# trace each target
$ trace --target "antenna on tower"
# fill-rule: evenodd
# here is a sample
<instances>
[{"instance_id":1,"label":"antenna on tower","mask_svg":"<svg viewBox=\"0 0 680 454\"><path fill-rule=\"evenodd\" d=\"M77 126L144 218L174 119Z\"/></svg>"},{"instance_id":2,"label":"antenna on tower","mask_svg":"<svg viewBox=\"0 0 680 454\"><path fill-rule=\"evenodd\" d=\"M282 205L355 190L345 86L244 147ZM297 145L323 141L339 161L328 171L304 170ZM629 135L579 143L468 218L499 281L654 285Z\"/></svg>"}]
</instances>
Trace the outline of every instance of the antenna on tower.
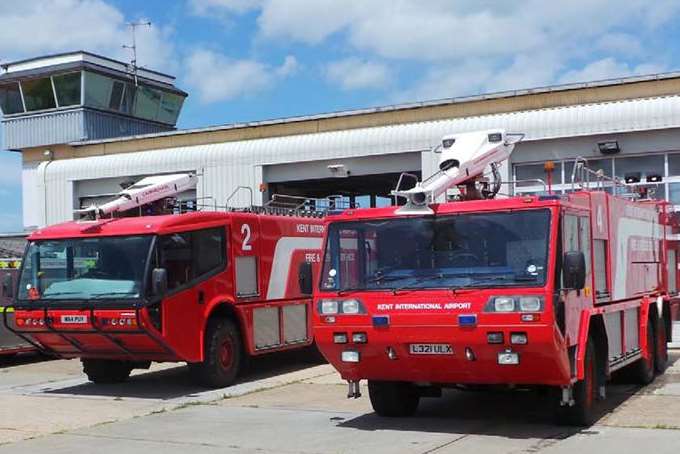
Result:
<instances>
[{"instance_id":1,"label":"antenna on tower","mask_svg":"<svg viewBox=\"0 0 680 454\"><path fill-rule=\"evenodd\" d=\"M132 22L128 22L127 26L131 28L132 36L132 45L125 45L121 46L132 51L132 57L130 67L132 73L135 81L135 86L138 86L137 69L138 71L137 58L136 31L137 27L144 26L151 27L151 21L134 21Z\"/></svg>"}]
</instances>

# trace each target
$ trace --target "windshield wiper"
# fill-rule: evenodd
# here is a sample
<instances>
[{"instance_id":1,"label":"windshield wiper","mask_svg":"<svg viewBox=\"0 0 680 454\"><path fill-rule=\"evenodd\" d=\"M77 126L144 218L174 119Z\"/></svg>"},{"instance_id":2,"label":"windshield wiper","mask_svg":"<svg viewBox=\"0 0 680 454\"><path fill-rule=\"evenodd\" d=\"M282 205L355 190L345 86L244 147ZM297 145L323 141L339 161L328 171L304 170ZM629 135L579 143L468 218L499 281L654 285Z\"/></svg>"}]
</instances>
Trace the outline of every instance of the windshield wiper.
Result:
<instances>
[{"instance_id":1,"label":"windshield wiper","mask_svg":"<svg viewBox=\"0 0 680 454\"><path fill-rule=\"evenodd\" d=\"M407 285L399 287L392 289L393 295L396 295L399 291L414 288L423 288L421 287L415 287L420 283L435 279L442 279L446 276L442 273L428 275L422 276L418 276L412 277L415 281Z\"/></svg>"},{"instance_id":2,"label":"windshield wiper","mask_svg":"<svg viewBox=\"0 0 680 454\"><path fill-rule=\"evenodd\" d=\"M76 294L80 294L83 292L74 292L70 291L72 292L59 292L43 294L41 297L42 298L47 298L52 296L69 295Z\"/></svg>"},{"instance_id":3,"label":"windshield wiper","mask_svg":"<svg viewBox=\"0 0 680 454\"><path fill-rule=\"evenodd\" d=\"M103 296L114 295L136 295L139 293L137 292L104 292L100 293L95 293L90 295L91 298L95 298Z\"/></svg>"},{"instance_id":4,"label":"windshield wiper","mask_svg":"<svg viewBox=\"0 0 680 454\"><path fill-rule=\"evenodd\" d=\"M472 288L482 286L486 282L504 281L509 282L533 282L538 280L538 276L519 275L521 276L482 276L468 275L464 277L469 277L475 280L475 282L471 284L460 286L456 288Z\"/></svg>"}]
</instances>

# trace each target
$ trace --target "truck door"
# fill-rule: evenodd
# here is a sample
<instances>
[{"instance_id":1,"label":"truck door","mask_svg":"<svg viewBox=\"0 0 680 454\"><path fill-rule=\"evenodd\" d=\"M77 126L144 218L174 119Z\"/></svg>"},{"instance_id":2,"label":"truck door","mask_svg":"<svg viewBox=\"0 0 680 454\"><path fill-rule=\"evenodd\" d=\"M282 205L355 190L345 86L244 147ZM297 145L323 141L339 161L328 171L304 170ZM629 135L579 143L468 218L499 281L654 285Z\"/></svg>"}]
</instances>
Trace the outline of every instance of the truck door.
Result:
<instances>
[{"instance_id":1,"label":"truck door","mask_svg":"<svg viewBox=\"0 0 680 454\"><path fill-rule=\"evenodd\" d=\"M573 211L562 211L562 253L578 251L584 253L586 266L586 284L583 290L566 289L560 284L564 304L565 322L565 333L568 346L578 343L578 335L582 308L591 307L593 303L592 293L592 274L591 235L589 218L587 214Z\"/></svg>"},{"instance_id":2,"label":"truck door","mask_svg":"<svg viewBox=\"0 0 680 454\"><path fill-rule=\"evenodd\" d=\"M202 360L202 340L200 334L203 328L205 302L218 291L219 283L215 277L226 268L226 235L225 226L213 228L205 229L160 236L158 244L158 258L161 267L167 270L168 282L168 295L163 301L164 335L184 360L194 362Z\"/></svg>"}]
</instances>

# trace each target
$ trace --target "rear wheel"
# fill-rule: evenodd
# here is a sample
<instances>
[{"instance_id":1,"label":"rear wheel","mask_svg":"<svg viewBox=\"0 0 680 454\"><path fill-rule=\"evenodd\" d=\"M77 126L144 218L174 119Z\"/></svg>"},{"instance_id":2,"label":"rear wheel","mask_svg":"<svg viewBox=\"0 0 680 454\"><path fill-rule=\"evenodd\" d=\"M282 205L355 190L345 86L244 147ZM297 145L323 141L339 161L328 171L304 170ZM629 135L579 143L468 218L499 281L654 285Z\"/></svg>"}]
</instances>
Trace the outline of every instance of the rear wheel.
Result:
<instances>
[{"instance_id":1,"label":"rear wheel","mask_svg":"<svg viewBox=\"0 0 680 454\"><path fill-rule=\"evenodd\" d=\"M409 383L399 382L368 381L369 397L373 408L376 414L387 417L403 417L413 415L416 411L419 403L420 397L416 388Z\"/></svg>"},{"instance_id":2,"label":"rear wheel","mask_svg":"<svg viewBox=\"0 0 680 454\"><path fill-rule=\"evenodd\" d=\"M655 374L656 367L655 363L656 353L656 335L651 318L648 322L647 335L647 348L649 353L648 358L641 358L632 365L631 366L632 375L635 382L642 385L647 385L653 381Z\"/></svg>"},{"instance_id":3,"label":"rear wheel","mask_svg":"<svg viewBox=\"0 0 680 454\"><path fill-rule=\"evenodd\" d=\"M214 319L209 322L206 331L204 361L200 363L190 364L190 369L195 381L201 385L216 388L225 387L233 384L239 373L243 355L240 331L232 321L227 319Z\"/></svg>"},{"instance_id":4,"label":"rear wheel","mask_svg":"<svg viewBox=\"0 0 680 454\"><path fill-rule=\"evenodd\" d=\"M128 361L95 359L88 359L82 358L81 362L83 366L83 371L87 376L90 381L96 384L105 384L120 383L124 382L128 379L134 366Z\"/></svg>"},{"instance_id":5,"label":"rear wheel","mask_svg":"<svg viewBox=\"0 0 680 454\"><path fill-rule=\"evenodd\" d=\"M590 338L587 342L584 369L584 378L573 385L573 395L574 405L570 406L557 406L556 419L558 423L563 425L586 426L593 424L596 418L596 404L599 374L598 373L598 359L593 342ZM561 400L561 393L557 399L558 405Z\"/></svg>"},{"instance_id":6,"label":"rear wheel","mask_svg":"<svg viewBox=\"0 0 680 454\"><path fill-rule=\"evenodd\" d=\"M655 340L655 371L659 374L664 373L668 365L667 336L665 318L662 317L658 319Z\"/></svg>"}]
</instances>

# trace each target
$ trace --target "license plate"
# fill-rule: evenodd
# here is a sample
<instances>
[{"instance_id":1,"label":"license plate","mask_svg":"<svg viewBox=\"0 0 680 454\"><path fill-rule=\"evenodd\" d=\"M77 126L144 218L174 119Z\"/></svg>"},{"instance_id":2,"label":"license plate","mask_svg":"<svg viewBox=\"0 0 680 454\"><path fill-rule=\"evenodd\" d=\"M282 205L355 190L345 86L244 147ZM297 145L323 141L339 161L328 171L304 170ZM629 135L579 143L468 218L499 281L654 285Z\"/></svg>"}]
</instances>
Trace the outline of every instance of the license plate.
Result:
<instances>
[{"instance_id":1,"label":"license plate","mask_svg":"<svg viewBox=\"0 0 680 454\"><path fill-rule=\"evenodd\" d=\"M410 344L409 349L410 353L414 355L453 355L453 351L450 344Z\"/></svg>"},{"instance_id":2,"label":"license plate","mask_svg":"<svg viewBox=\"0 0 680 454\"><path fill-rule=\"evenodd\" d=\"M61 318L61 323L66 324L83 324L87 323L87 316L81 315L62 315Z\"/></svg>"}]
</instances>

